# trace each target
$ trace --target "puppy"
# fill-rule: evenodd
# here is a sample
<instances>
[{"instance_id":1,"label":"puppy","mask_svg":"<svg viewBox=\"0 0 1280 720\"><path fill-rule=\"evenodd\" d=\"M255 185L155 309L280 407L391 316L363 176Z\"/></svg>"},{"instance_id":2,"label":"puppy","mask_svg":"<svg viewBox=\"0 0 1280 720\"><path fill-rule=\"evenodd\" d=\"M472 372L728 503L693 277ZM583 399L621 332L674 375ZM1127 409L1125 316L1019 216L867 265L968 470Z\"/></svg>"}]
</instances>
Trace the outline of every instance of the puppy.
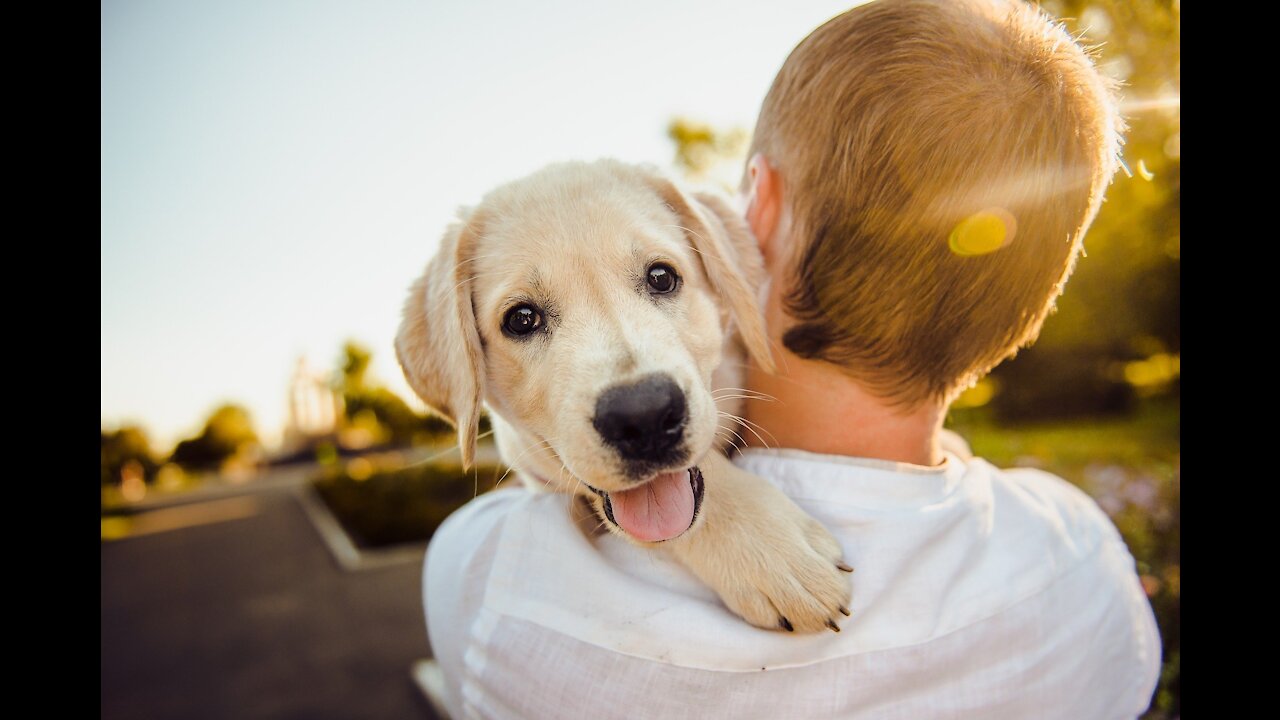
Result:
<instances>
[{"instance_id":1,"label":"puppy","mask_svg":"<svg viewBox=\"0 0 1280 720\"><path fill-rule=\"evenodd\" d=\"M719 594L728 608L755 626L792 631L837 630L837 613L848 614L849 583L838 542L770 483L736 468L723 454L737 422L744 351L768 370L773 367L755 291L763 278L762 259L746 224L719 197L686 193L654 170L608 161L554 165L492 191L448 229L434 258L411 288L396 341L397 356L411 387L428 405L456 425L464 466L472 464L481 406L487 404L500 454L529 487L581 496L610 529L639 544L665 548Z\"/></svg>"}]
</instances>

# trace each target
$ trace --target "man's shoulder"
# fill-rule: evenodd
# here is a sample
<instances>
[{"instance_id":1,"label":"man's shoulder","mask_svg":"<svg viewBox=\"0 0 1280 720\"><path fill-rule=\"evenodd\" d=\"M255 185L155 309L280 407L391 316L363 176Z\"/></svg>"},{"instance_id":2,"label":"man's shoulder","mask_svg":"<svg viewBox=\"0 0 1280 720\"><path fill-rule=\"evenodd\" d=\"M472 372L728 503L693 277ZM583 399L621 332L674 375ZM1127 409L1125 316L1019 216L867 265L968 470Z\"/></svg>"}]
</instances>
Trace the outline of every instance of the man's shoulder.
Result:
<instances>
[{"instance_id":1,"label":"man's shoulder","mask_svg":"<svg viewBox=\"0 0 1280 720\"><path fill-rule=\"evenodd\" d=\"M452 545L458 543L470 543L500 529L514 512L536 512L540 510L536 494L519 487L509 487L491 491L478 496L448 516L432 536L431 545Z\"/></svg>"},{"instance_id":2,"label":"man's shoulder","mask_svg":"<svg viewBox=\"0 0 1280 720\"><path fill-rule=\"evenodd\" d=\"M932 593L949 628L960 628L1043 592L1060 593L1059 582L1093 582L1119 591L1135 580L1132 559L1110 519L1088 494L1056 475L1033 468L1002 469L983 459L950 454L943 465L932 468L880 460L813 454L789 449L749 454L740 461L745 468L777 482L805 510L837 534L855 565L864 565L858 581L865 599L879 598L896 607L919 593ZM916 587L901 580L900 571L950 579L944 590L936 585ZM870 598L865 586L879 578L878 571L884 571L884 587ZM915 628L917 639L938 631L937 626ZM903 616L901 625L911 625L911 618Z\"/></svg>"},{"instance_id":3,"label":"man's shoulder","mask_svg":"<svg viewBox=\"0 0 1280 720\"><path fill-rule=\"evenodd\" d=\"M820 519L839 522L843 517L831 514L833 506L842 514L858 514L858 509L896 512L895 521L906 514L936 516L941 510L958 515L988 515L994 530L1024 533L1037 528L1081 546L1094 547L1103 540L1120 540L1110 519L1086 492L1057 475L1031 467L1001 468L980 457L949 452L945 464L932 468L883 460L820 454L791 449L750 452L735 458L734 463L771 481Z\"/></svg>"},{"instance_id":4,"label":"man's shoulder","mask_svg":"<svg viewBox=\"0 0 1280 720\"><path fill-rule=\"evenodd\" d=\"M550 537L576 531L571 514L567 509L568 496L531 491L523 487L514 486L491 491L475 498L448 516L432 535L427 551L427 566L445 563L474 572L497 561L501 544L514 545L528 549L535 545L550 542Z\"/></svg>"},{"instance_id":5,"label":"man's shoulder","mask_svg":"<svg viewBox=\"0 0 1280 720\"><path fill-rule=\"evenodd\" d=\"M983 472L991 481L993 496L999 500L1006 511L1018 510L1028 518L1046 523L1053 528L1058 536L1076 542L1089 541L1093 546L1102 542L1123 542L1111 520L1094 499L1078 486L1054 474L1037 468L1023 467L1001 469L984 460L976 458L968 461L983 466Z\"/></svg>"}]
</instances>

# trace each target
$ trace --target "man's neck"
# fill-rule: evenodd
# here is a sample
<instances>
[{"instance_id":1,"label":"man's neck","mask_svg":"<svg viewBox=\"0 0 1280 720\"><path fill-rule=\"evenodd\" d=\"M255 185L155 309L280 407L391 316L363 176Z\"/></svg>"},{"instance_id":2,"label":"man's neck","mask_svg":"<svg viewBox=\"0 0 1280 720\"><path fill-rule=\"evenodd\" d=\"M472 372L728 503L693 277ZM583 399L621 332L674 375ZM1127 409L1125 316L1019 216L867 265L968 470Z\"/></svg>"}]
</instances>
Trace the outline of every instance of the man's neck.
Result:
<instances>
[{"instance_id":1,"label":"man's neck","mask_svg":"<svg viewBox=\"0 0 1280 720\"><path fill-rule=\"evenodd\" d=\"M775 355L779 368L777 374L770 375L751 362L748 367L747 386L753 392L767 397L746 401L745 416L754 430L743 433L747 445L792 448L818 453L888 460L926 466L936 466L944 460L938 437L944 416L944 408L931 404L907 411L895 408L869 393L849 377L828 363L805 360L781 349Z\"/></svg>"},{"instance_id":2,"label":"man's neck","mask_svg":"<svg viewBox=\"0 0 1280 720\"><path fill-rule=\"evenodd\" d=\"M944 461L939 437L947 406L943 403L927 403L911 410L896 408L870 393L830 363L802 359L786 350L781 340L785 328L793 322L783 309L783 286L776 280L791 275L786 269L794 263L789 209L782 201L782 186L762 155L751 159L751 194L741 197L747 220L756 238L764 238L760 246L768 279L758 290L778 372L767 374L752 359L748 362L746 383L749 395L764 397L747 400L744 412L750 426L742 434L748 445L791 448L819 453L895 461L933 467Z\"/></svg>"}]
</instances>

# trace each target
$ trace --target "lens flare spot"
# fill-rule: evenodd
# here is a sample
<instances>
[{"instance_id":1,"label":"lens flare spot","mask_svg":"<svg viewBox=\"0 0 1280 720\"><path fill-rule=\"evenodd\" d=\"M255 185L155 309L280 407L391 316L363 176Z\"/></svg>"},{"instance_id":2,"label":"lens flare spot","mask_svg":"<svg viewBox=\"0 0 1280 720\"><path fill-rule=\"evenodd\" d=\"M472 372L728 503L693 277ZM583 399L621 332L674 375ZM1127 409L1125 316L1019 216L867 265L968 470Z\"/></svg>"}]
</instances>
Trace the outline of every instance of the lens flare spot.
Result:
<instances>
[{"instance_id":1,"label":"lens flare spot","mask_svg":"<svg viewBox=\"0 0 1280 720\"><path fill-rule=\"evenodd\" d=\"M987 208L964 219L954 228L949 237L949 248L955 254L962 257L985 255L1000 249L1011 242L1016 231L1016 223L1013 215L1001 208Z\"/></svg>"},{"instance_id":2,"label":"lens flare spot","mask_svg":"<svg viewBox=\"0 0 1280 720\"><path fill-rule=\"evenodd\" d=\"M1147 181L1153 180L1154 174L1145 166L1145 160L1140 159L1138 165L1138 175Z\"/></svg>"}]
</instances>

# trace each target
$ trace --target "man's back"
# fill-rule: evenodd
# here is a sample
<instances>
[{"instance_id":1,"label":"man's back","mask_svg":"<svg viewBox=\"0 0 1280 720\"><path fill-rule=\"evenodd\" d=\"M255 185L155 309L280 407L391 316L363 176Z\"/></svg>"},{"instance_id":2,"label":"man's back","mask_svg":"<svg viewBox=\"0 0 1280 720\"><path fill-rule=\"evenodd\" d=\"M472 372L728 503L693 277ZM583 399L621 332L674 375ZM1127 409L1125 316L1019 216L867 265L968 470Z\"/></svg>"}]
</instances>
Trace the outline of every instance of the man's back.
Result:
<instances>
[{"instance_id":1,"label":"man's back","mask_svg":"<svg viewBox=\"0 0 1280 720\"><path fill-rule=\"evenodd\" d=\"M571 521L564 496L505 490L480 498L445 522L428 551L424 593L433 648L447 676L454 717L702 718L707 717L1025 718L1133 718L1146 708L1158 678L1160 638L1126 548L1108 519L1086 495L1056 477L1034 470L1001 471L982 461L951 457L939 468L784 451L749 450L737 463L770 480L835 534L855 566L852 616L839 633L801 636L755 629L729 613L710 592L662 553L637 548L611 535L587 539Z\"/></svg>"}]
</instances>

